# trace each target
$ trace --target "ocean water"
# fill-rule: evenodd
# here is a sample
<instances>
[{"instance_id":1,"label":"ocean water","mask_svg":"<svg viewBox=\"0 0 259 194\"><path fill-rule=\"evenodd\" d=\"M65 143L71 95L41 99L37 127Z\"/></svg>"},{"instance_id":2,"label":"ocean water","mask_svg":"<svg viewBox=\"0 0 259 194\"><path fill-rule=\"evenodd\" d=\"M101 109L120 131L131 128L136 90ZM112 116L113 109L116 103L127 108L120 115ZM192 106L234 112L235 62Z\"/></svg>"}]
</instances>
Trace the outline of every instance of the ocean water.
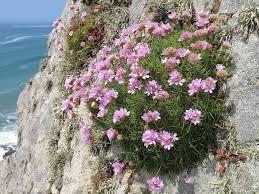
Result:
<instances>
[{"instance_id":1,"label":"ocean water","mask_svg":"<svg viewBox=\"0 0 259 194\"><path fill-rule=\"evenodd\" d=\"M17 99L19 94L25 85L33 76L38 70L38 65L40 60L47 56L47 41L48 35L51 29L51 24L45 23L38 24L32 23L16 23L0 23L0 161L1 159L1 153L5 153L4 149L6 150L15 148L16 140L17 142L16 127L16 117Z\"/></svg>"}]
</instances>

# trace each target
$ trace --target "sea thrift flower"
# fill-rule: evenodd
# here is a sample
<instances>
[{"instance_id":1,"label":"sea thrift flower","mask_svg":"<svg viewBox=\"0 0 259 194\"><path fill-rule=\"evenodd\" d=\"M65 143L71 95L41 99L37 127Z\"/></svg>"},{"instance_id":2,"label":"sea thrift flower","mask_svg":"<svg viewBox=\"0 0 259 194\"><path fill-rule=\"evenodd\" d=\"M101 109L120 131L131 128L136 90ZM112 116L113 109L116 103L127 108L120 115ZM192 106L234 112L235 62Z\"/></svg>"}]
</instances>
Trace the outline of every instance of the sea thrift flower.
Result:
<instances>
[{"instance_id":1,"label":"sea thrift flower","mask_svg":"<svg viewBox=\"0 0 259 194\"><path fill-rule=\"evenodd\" d=\"M98 114L97 115L98 118L102 118L106 116L108 114L108 110L104 107L100 107L99 110Z\"/></svg>"},{"instance_id":2,"label":"sea thrift flower","mask_svg":"<svg viewBox=\"0 0 259 194\"><path fill-rule=\"evenodd\" d=\"M104 70L100 71L97 75L97 79L99 83L103 83L105 85L113 80L115 76L114 73L114 71L110 69L108 70Z\"/></svg>"},{"instance_id":3,"label":"sea thrift flower","mask_svg":"<svg viewBox=\"0 0 259 194\"><path fill-rule=\"evenodd\" d=\"M169 57L171 58L166 57L166 58L162 60L162 63L166 65L165 66L167 70L171 70L175 68L177 64L180 64L180 60L175 57Z\"/></svg>"},{"instance_id":4,"label":"sea thrift flower","mask_svg":"<svg viewBox=\"0 0 259 194\"><path fill-rule=\"evenodd\" d=\"M191 44L191 47L195 49L202 50L208 50L212 48L212 45L206 41L196 41L195 43Z\"/></svg>"},{"instance_id":5,"label":"sea thrift flower","mask_svg":"<svg viewBox=\"0 0 259 194\"><path fill-rule=\"evenodd\" d=\"M217 73L216 73L218 77L227 77L228 76L228 72L225 70L225 66L221 65L222 64L217 64L216 67Z\"/></svg>"},{"instance_id":6,"label":"sea thrift flower","mask_svg":"<svg viewBox=\"0 0 259 194\"><path fill-rule=\"evenodd\" d=\"M151 179L147 180L148 188L150 192L158 193L162 191L163 190L165 186L164 182L159 178L161 177L152 177Z\"/></svg>"},{"instance_id":7,"label":"sea thrift flower","mask_svg":"<svg viewBox=\"0 0 259 194\"><path fill-rule=\"evenodd\" d=\"M68 77L67 79L66 77L65 84L64 85L66 90L71 89L73 88L73 84L75 80L76 79L72 77Z\"/></svg>"},{"instance_id":8,"label":"sea thrift flower","mask_svg":"<svg viewBox=\"0 0 259 194\"><path fill-rule=\"evenodd\" d=\"M128 93L133 94L137 91L138 91L139 89L140 91L143 86L142 82L137 78L131 78L129 79L128 88Z\"/></svg>"},{"instance_id":9,"label":"sea thrift flower","mask_svg":"<svg viewBox=\"0 0 259 194\"><path fill-rule=\"evenodd\" d=\"M177 14L175 13L177 12L172 11L168 16L169 19L173 21L176 21L178 18Z\"/></svg>"},{"instance_id":10,"label":"sea thrift flower","mask_svg":"<svg viewBox=\"0 0 259 194\"><path fill-rule=\"evenodd\" d=\"M115 111L114 115L113 116L113 123L116 123L122 121L127 118L130 114L129 110L128 112L127 109L123 108L120 109Z\"/></svg>"},{"instance_id":11,"label":"sea thrift flower","mask_svg":"<svg viewBox=\"0 0 259 194\"><path fill-rule=\"evenodd\" d=\"M196 16L197 20L195 24L197 25L195 26L202 27L207 24L209 23L209 13L204 11L199 11Z\"/></svg>"},{"instance_id":12,"label":"sea thrift flower","mask_svg":"<svg viewBox=\"0 0 259 194\"><path fill-rule=\"evenodd\" d=\"M183 42L188 40L192 38L193 33L191 32L183 32L180 37L178 41Z\"/></svg>"},{"instance_id":13,"label":"sea thrift flower","mask_svg":"<svg viewBox=\"0 0 259 194\"><path fill-rule=\"evenodd\" d=\"M193 35L197 37L199 37L204 36L208 34L208 32L206 28L204 28L194 31Z\"/></svg>"},{"instance_id":14,"label":"sea thrift flower","mask_svg":"<svg viewBox=\"0 0 259 194\"><path fill-rule=\"evenodd\" d=\"M71 120L75 117L75 113L71 110L68 110L67 112L67 116L69 120Z\"/></svg>"},{"instance_id":15,"label":"sea thrift flower","mask_svg":"<svg viewBox=\"0 0 259 194\"><path fill-rule=\"evenodd\" d=\"M175 142L180 138L178 138L176 133L171 133L164 131L163 131L159 133L159 141L161 145L164 149L170 150L173 146L174 147Z\"/></svg>"},{"instance_id":16,"label":"sea thrift flower","mask_svg":"<svg viewBox=\"0 0 259 194\"><path fill-rule=\"evenodd\" d=\"M123 84L125 80L124 77L126 73L126 70L122 68L118 68L116 71L115 78L115 82L116 80L119 84Z\"/></svg>"},{"instance_id":17,"label":"sea thrift flower","mask_svg":"<svg viewBox=\"0 0 259 194\"><path fill-rule=\"evenodd\" d=\"M191 178L187 175L186 174L183 178L183 182L186 184L190 184L191 182Z\"/></svg>"},{"instance_id":18,"label":"sea thrift flower","mask_svg":"<svg viewBox=\"0 0 259 194\"><path fill-rule=\"evenodd\" d=\"M149 111L146 113L144 113L142 117L141 117L144 121L148 123L148 122L157 121L161 119L160 114L158 111Z\"/></svg>"},{"instance_id":19,"label":"sea thrift flower","mask_svg":"<svg viewBox=\"0 0 259 194\"><path fill-rule=\"evenodd\" d=\"M183 48L178 48L176 51L175 56L181 58L185 57L191 52L187 49Z\"/></svg>"},{"instance_id":20,"label":"sea thrift flower","mask_svg":"<svg viewBox=\"0 0 259 194\"><path fill-rule=\"evenodd\" d=\"M149 81L145 89L145 94L149 95L147 96L153 95L157 92L161 90L162 88L160 85L159 86L155 80L151 80L153 81Z\"/></svg>"},{"instance_id":21,"label":"sea thrift flower","mask_svg":"<svg viewBox=\"0 0 259 194\"><path fill-rule=\"evenodd\" d=\"M83 21L84 22L87 16L87 11L86 13L85 11L81 13L80 17L81 21Z\"/></svg>"},{"instance_id":22,"label":"sea thrift flower","mask_svg":"<svg viewBox=\"0 0 259 194\"><path fill-rule=\"evenodd\" d=\"M144 68L137 66L135 66L131 68L131 72L132 71L129 75L134 78L138 78L147 79L149 78L149 71L144 69Z\"/></svg>"},{"instance_id":23,"label":"sea thrift flower","mask_svg":"<svg viewBox=\"0 0 259 194\"><path fill-rule=\"evenodd\" d=\"M174 57L175 53L176 53L176 49L172 47L167 47L169 48L164 49L162 53L162 55L168 57L169 58L170 57Z\"/></svg>"},{"instance_id":24,"label":"sea thrift flower","mask_svg":"<svg viewBox=\"0 0 259 194\"><path fill-rule=\"evenodd\" d=\"M136 47L135 48L137 52L137 56L140 58L144 58L148 56L150 53L150 49L147 43L138 43Z\"/></svg>"},{"instance_id":25,"label":"sea thrift flower","mask_svg":"<svg viewBox=\"0 0 259 194\"><path fill-rule=\"evenodd\" d=\"M167 91L163 90L158 90L160 91L155 92L155 95L151 98L159 100L164 100L169 98L169 93Z\"/></svg>"},{"instance_id":26,"label":"sea thrift flower","mask_svg":"<svg viewBox=\"0 0 259 194\"><path fill-rule=\"evenodd\" d=\"M195 125L196 125L201 122L202 112L197 109L191 109L193 108L190 109L185 111L185 115L184 118L186 121L189 121Z\"/></svg>"},{"instance_id":27,"label":"sea thrift flower","mask_svg":"<svg viewBox=\"0 0 259 194\"><path fill-rule=\"evenodd\" d=\"M122 174L125 167L125 164L116 162L112 164L113 170L115 176L118 176Z\"/></svg>"},{"instance_id":28,"label":"sea thrift flower","mask_svg":"<svg viewBox=\"0 0 259 194\"><path fill-rule=\"evenodd\" d=\"M82 137L83 141L85 144L89 144L91 143L92 135L91 128L87 127L82 121L79 125L79 127L81 130Z\"/></svg>"},{"instance_id":29,"label":"sea thrift flower","mask_svg":"<svg viewBox=\"0 0 259 194\"><path fill-rule=\"evenodd\" d=\"M169 75L170 77L168 81L169 85L178 85L182 86L185 81L185 79L183 79L181 74L176 70L172 71Z\"/></svg>"},{"instance_id":30,"label":"sea thrift flower","mask_svg":"<svg viewBox=\"0 0 259 194\"><path fill-rule=\"evenodd\" d=\"M67 111L73 109L75 106L75 104L68 99L67 99L63 101L61 107L63 108L60 108L64 111Z\"/></svg>"},{"instance_id":31,"label":"sea thrift flower","mask_svg":"<svg viewBox=\"0 0 259 194\"><path fill-rule=\"evenodd\" d=\"M207 27L208 34L214 34L218 29L217 25L216 25L213 23L211 24Z\"/></svg>"},{"instance_id":32,"label":"sea thrift flower","mask_svg":"<svg viewBox=\"0 0 259 194\"><path fill-rule=\"evenodd\" d=\"M156 145L156 143L158 139L158 137L159 137L157 132L153 130L147 130L143 133L142 140L143 142L145 147L147 147L151 145Z\"/></svg>"},{"instance_id":33,"label":"sea thrift flower","mask_svg":"<svg viewBox=\"0 0 259 194\"><path fill-rule=\"evenodd\" d=\"M204 92L209 93L213 93L213 89L214 91L216 87L216 82L217 82L216 80L210 77L206 78L208 79L202 81L201 86L204 91Z\"/></svg>"},{"instance_id":34,"label":"sea thrift flower","mask_svg":"<svg viewBox=\"0 0 259 194\"><path fill-rule=\"evenodd\" d=\"M188 91L190 96L194 95L194 94L198 93L202 90L201 86L202 84L202 80L200 79L196 79L194 80L188 85L189 87L189 91Z\"/></svg>"},{"instance_id":35,"label":"sea thrift flower","mask_svg":"<svg viewBox=\"0 0 259 194\"><path fill-rule=\"evenodd\" d=\"M107 130L106 132L107 138L108 136L109 141L111 141L117 138L118 132L116 129L111 128Z\"/></svg>"},{"instance_id":36,"label":"sea thrift flower","mask_svg":"<svg viewBox=\"0 0 259 194\"><path fill-rule=\"evenodd\" d=\"M188 55L188 61L192 64L196 64L200 62L201 58L201 54L191 53Z\"/></svg>"}]
</instances>

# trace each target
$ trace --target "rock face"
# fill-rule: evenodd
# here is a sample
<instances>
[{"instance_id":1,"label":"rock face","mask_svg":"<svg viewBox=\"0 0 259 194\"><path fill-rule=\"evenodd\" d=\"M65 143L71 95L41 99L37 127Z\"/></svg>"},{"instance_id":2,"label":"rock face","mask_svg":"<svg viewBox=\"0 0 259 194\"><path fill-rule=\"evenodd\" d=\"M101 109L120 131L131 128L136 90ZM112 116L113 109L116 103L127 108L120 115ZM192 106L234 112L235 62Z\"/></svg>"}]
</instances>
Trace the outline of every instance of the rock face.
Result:
<instances>
[{"instance_id":1,"label":"rock face","mask_svg":"<svg viewBox=\"0 0 259 194\"><path fill-rule=\"evenodd\" d=\"M63 116L54 105L59 103L63 96L60 84L67 71L73 73L66 59L65 52L56 47L57 41L62 45L66 45L65 34L51 34L49 40L49 57L41 65L41 70L27 85L20 95L18 102L18 151L0 163L0 193L99 193L114 193L119 194L128 193L137 194L146 192L145 180L151 176L145 172L127 171L120 181L110 177L106 179L96 187L94 179L98 178L98 173L103 167L100 155L93 155L86 146L81 143L79 131L77 127L63 119ZM257 139L259 138L259 51L257 47L259 43L258 36L252 33L246 43L242 41L237 33L233 33L232 43L233 67L233 75L226 85L228 93L228 101L234 108L230 113L229 119L235 130L229 134L229 142L239 150L247 154L250 160L243 162L239 162L230 165L223 177L214 172L216 161L211 157L201 165L190 172L193 180L188 186L179 181L183 174L163 177L167 185L165 192L169 194L178 193L259 193L259 151ZM152 17L152 6L159 4L162 0L157 1L147 0L132 0L130 7L123 1L106 1L101 1L109 10L107 20L114 17L119 19L116 27L114 22L109 27L114 34L128 19L132 23ZM193 0L193 5L196 10L209 9L230 16L229 24L233 30L238 26L236 19L236 12L245 6L245 1L221 0L208 1L204 0L199 1ZM62 21L66 27L69 23L73 14L67 5L73 1L69 0L62 16ZM87 10L91 9L91 5L77 2L80 8ZM191 1L182 1L190 5ZM106 154L112 156L110 152Z\"/></svg>"}]
</instances>

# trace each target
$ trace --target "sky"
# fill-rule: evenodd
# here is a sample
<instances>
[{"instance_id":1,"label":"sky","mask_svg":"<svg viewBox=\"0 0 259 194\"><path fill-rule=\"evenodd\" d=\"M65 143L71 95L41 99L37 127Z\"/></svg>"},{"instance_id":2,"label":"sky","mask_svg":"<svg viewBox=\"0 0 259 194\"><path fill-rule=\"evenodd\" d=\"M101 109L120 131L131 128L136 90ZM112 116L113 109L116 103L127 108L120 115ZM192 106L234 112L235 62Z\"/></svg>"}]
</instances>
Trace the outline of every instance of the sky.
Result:
<instances>
[{"instance_id":1,"label":"sky","mask_svg":"<svg viewBox=\"0 0 259 194\"><path fill-rule=\"evenodd\" d=\"M1 0L0 7L0 22L48 22L52 21L60 16L67 0Z\"/></svg>"}]
</instances>

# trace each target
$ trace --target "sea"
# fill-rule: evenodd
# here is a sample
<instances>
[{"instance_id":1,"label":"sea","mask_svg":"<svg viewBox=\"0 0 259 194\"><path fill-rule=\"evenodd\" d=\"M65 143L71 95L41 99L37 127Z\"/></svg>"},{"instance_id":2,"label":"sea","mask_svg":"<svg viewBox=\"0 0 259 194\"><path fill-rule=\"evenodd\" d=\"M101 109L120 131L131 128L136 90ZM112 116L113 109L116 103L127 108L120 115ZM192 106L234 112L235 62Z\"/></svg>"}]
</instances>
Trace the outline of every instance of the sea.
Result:
<instances>
[{"instance_id":1,"label":"sea","mask_svg":"<svg viewBox=\"0 0 259 194\"><path fill-rule=\"evenodd\" d=\"M4 154L15 152L17 141L16 111L17 109L17 99L19 94L26 84L38 70L40 60L47 56L47 43L48 35L51 29L51 23L0 23L0 160L3 159Z\"/></svg>"}]
</instances>

